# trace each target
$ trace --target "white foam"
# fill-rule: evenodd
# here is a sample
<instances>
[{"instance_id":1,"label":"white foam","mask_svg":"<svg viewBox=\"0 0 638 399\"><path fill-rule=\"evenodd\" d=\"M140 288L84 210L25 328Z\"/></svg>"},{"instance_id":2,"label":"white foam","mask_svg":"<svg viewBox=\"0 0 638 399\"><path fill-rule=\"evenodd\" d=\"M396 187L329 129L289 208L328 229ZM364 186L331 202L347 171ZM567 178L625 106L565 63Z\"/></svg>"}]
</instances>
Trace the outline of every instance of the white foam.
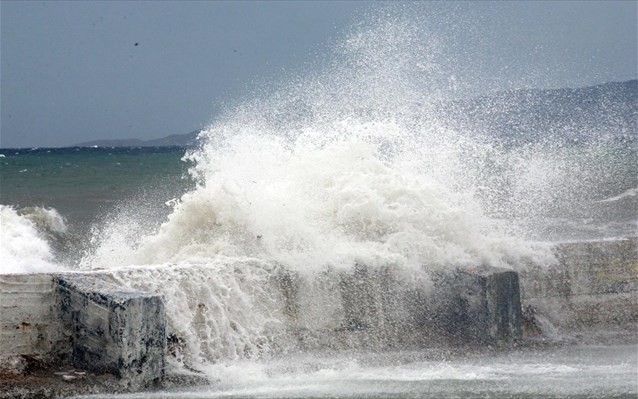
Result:
<instances>
[{"instance_id":1,"label":"white foam","mask_svg":"<svg viewBox=\"0 0 638 399\"><path fill-rule=\"evenodd\" d=\"M167 311L169 334L181 340L175 349L172 360L200 369L205 363L251 358L261 358L269 354L272 343L285 327L284 300L273 278L277 270L275 266L256 259L218 259L204 264L182 264L174 267L158 266L141 268L114 268L109 271L114 278L129 286L163 295Z\"/></svg>"},{"instance_id":2,"label":"white foam","mask_svg":"<svg viewBox=\"0 0 638 399\"><path fill-rule=\"evenodd\" d=\"M206 371L218 378L210 385L187 390L125 395L116 398L234 398L257 397L265 398L368 397L376 398L391 397L419 397L428 398L451 397L538 397L621 397L635 395L638 389L635 377L636 364L635 345L616 347L572 347L496 355L492 354L446 361L406 360L400 354L390 353L378 360L372 360L370 356L297 356L279 360L264 362L243 361L211 365Z\"/></svg>"},{"instance_id":3,"label":"white foam","mask_svg":"<svg viewBox=\"0 0 638 399\"><path fill-rule=\"evenodd\" d=\"M442 116L431 112L432 102L440 97L429 90L439 82L441 71L436 67L437 43L416 25L400 21L386 21L375 27L362 27L338 45L339 59L324 72L294 79L287 87L235 106L200 134L201 146L186 156L196 162L191 172L199 185L180 199L166 202L174 208L167 221L152 231L144 231L140 213L125 211L108 221L94 237L95 249L81 262L84 268L113 268L112 274L126 284L165 296L170 332L183 341L177 360L198 369L212 362L226 363L290 350L290 335L281 329L286 325L285 304L281 288L272 284L279 266L300 276L299 317L313 331L341 329L339 292L316 281L324 269L352 269L356 263L376 268L390 268L393 276L406 274L406 291L410 281L421 289L428 288L427 272L460 266L485 264L511 268L521 267L527 262L549 265L556 261L548 245L528 242L520 237L508 221L492 215L501 209L489 196L476 193L492 179L490 165L504 156L498 145L478 134L450 129ZM148 273L126 274L121 266L171 264L174 270L148 268ZM489 187L496 196L498 183Z\"/></svg>"},{"instance_id":4,"label":"white foam","mask_svg":"<svg viewBox=\"0 0 638 399\"><path fill-rule=\"evenodd\" d=\"M435 112L436 102L446 95L440 82L448 82L450 63L440 42L424 31L422 21L390 18L369 24L361 23L336 48L337 55L324 71L292 78L282 88L232 107L200 135L201 146L186 156L197 163L191 171L199 186L179 199L165 202L174 210L160 228L147 231L139 213L125 211L110 220L94 235L95 249L81 262L84 268L110 268L109 273L124 284L164 295L171 339L180 341L170 359L204 372L208 377L228 385L232 395L274 395L306 389L311 393L318 382L322 395L329 386L354 382L361 389L380 382L508 380L514 376L563 375L580 372L575 365L535 364L461 364L444 362L370 366L346 359L280 361L269 356L274 352L280 356L294 346L284 327L289 322L282 290L273 280L281 265L301 279L296 305L310 316L296 322L334 332L340 325L338 295L317 283L317 277L324 268L351 268L356 264L390 268L393 272L410 274L420 288L426 284L423 273L457 266L483 264L517 269L528 262L547 266L557 262L548 244L530 243L514 220L540 220L535 216L558 203L570 204L580 191L570 189L586 179L571 179L580 162L570 149L529 146L510 150L476 132L450 127L445 114ZM144 266L146 272L129 273L123 266ZM585 154L594 162L598 154ZM215 396L209 390L200 397Z\"/></svg>"},{"instance_id":5,"label":"white foam","mask_svg":"<svg viewBox=\"0 0 638 399\"><path fill-rule=\"evenodd\" d=\"M197 163L191 172L200 183L197 189L176 201L168 201L175 209L161 229L132 236L130 232L140 230L136 218L123 219L99 232L97 249L82 263L88 267L109 267L130 264L200 262L220 256L254 257L280 263L296 270L311 270L327 266L348 267L355 263L431 269L483 263L503 267L519 267L529 261L545 265L556 262L547 245L527 242L512 219L536 214L537 210L555 203L556 193L565 183L564 167L556 167L560 157L547 158L543 149L527 148L510 153L497 143L476 132L452 129L445 113L434 111L439 100L445 97L451 62L442 44L416 19L390 15L358 26L335 47L335 59L322 71L294 77L279 89L236 105L200 134L201 147L186 156Z\"/></svg>"},{"instance_id":6,"label":"white foam","mask_svg":"<svg viewBox=\"0 0 638 399\"><path fill-rule=\"evenodd\" d=\"M638 188L633 188L625 191L615 196L607 198L603 200L598 201L599 203L614 202L627 198L634 197L638 195Z\"/></svg>"},{"instance_id":7,"label":"white foam","mask_svg":"<svg viewBox=\"0 0 638 399\"><path fill-rule=\"evenodd\" d=\"M66 233L68 229L64 218L55 208L33 207L19 209L18 213L23 217L33 222L39 231L54 234L62 234Z\"/></svg>"},{"instance_id":8,"label":"white foam","mask_svg":"<svg viewBox=\"0 0 638 399\"><path fill-rule=\"evenodd\" d=\"M19 215L12 207L0 205L0 274L60 271L60 267L54 263L54 256L43 232L38 230L37 223L42 223L54 229L65 230L66 228L61 217L55 210L39 208L35 214L31 213L24 216Z\"/></svg>"},{"instance_id":9,"label":"white foam","mask_svg":"<svg viewBox=\"0 0 638 399\"><path fill-rule=\"evenodd\" d=\"M416 268L485 263L501 266L509 266L534 252L533 246L513 237L503 224L484 215L477 201L451 187L454 182L448 182L433 173L418 170L423 164L406 152L391 160L381 153L380 145L358 136L357 129L368 128L371 133L384 134L386 130L401 131L402 127L391 123L361 125L340 123L344 138L322 146L307 142L315 135L323 137L330 132L313 132L301 136L292 144L283 143L277 136L250 133L234 138L223 150L213 146L206 147L208 163L199 165L205 176L205 185L184 196L158 234L145 237L131 258L133 263L179 262L200 258L213 258L218 255L257 257L282 263L291 268L316 268L328 265L349 267L357 262L374 266L393 264ZM456 154L448 154L444 157L453 158ZM216 134L212 128L207 134Z\"/></svg>"}]
</instances>

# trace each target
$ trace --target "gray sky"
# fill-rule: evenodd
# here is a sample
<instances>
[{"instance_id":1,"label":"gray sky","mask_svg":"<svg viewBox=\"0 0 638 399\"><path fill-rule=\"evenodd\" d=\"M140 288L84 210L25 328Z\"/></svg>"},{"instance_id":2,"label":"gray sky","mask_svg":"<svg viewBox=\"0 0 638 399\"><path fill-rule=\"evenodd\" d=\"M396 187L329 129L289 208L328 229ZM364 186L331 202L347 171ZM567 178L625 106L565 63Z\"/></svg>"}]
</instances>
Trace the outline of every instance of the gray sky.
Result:
<instances>
[{"instance_id":1,"label":"gray sky","mask_svg":"<svg viewBox=\"0 0 638 399\"><path fill-rule=\"evenodd\" d=\"M1 1L1 84L0 147L64 146L84 141L109 138L130 138L151 139L202 128L213 120L222 104L248 95L259 82L281 79L289 71L298 71L314 66L313 61L330 52L330 46L367 12L379 7L378 3L348 2L75 2ZM520 2L433 4L409 8L409 12L422 13L419 20L441 31L441 37L457 56L457 73L473 76L475 93L513 87L543 87L580 86L635 78L637 61L637 2ZM431 11L438 8L449 9L445 17Z\"/></svg>"}]
</instances>

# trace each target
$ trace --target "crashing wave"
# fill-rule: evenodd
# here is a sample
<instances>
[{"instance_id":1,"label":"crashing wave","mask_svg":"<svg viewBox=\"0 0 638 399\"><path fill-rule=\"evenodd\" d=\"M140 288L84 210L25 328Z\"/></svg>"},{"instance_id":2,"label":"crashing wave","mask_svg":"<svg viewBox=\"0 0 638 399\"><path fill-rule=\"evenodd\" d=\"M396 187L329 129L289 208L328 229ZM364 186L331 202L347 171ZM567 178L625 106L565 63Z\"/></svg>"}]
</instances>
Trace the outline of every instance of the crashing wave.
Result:
<instances>
[{"instance_id":1,"label":"crashing wave","mask_svg":"<svg viewBox=\"0 0 638 399\"><path fill-rule=\"evenodd\" d=\"M54 254L48 240L51 235L63 233L67 230L64 220L56 210L36 207L17 210L10 206L0 205L0 257L2 261L0 268L0 273L4 274L11 273L25 273L58 271L63 269L55 263Z\"/></svg>"}]
</instances>

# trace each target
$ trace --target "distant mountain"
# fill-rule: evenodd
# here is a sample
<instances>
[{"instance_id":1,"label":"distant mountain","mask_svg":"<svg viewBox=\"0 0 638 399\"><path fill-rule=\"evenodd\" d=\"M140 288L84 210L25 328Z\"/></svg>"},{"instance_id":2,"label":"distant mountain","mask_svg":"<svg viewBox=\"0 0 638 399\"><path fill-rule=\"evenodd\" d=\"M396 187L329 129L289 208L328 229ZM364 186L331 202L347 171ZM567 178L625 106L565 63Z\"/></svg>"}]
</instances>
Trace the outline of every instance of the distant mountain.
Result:
<instances>
[{"instance_id":1,"label":"distant mountain","mask_svg":"<svg viewBox=\"0 0 638 399\"><path fill-rule=\"evenodd\" d=\"M184 134L175 134L167 136L163 138L150 140L130 139L97 140L75 144L76 147L136 147L166 147L170 146L187 147L195 146L197 137L200 131L199 130Z\"/></svg>"},{"instance_id":2,"label":"distant mountain","mask_svg":"<svg viewBox=\"0 0 638 399\"><path fill-rule=\"evenodd\" d=\"M638 79L624 82L615 82L581 88L541 89L527 89L503 91L490 95L443 103L434 108L434 112L440 114L441 120L447 121L451 128L471 134L479 133L498 138L504 142L515 145L529 143L550 138L554 141L563 141L575 143L582 143L605 136L614 140L638 141ZM187 147L195 145L199 130L185 134L177 134L154 140L124 139L120 140L99 140L81 143L75 146L123 147L179 146Z\"/></svg>"},{"instance_id":3,"label":"distant mountain","mask_svg":"<svg viewBox=\"0 0 638 399\"><path fill-rule=\"evenodd\" d=\"M576 142L585 142L603 136L611 139L634 141L638 139L638 79L624 82L615 82L581 88L541 89L529 89L498 92L493 95L458 101L441 105L439 110L455 129L464 129L499 138L506 142L517 144L533 142L550 137L554 140Z\"/></svg>"}]
</instances>

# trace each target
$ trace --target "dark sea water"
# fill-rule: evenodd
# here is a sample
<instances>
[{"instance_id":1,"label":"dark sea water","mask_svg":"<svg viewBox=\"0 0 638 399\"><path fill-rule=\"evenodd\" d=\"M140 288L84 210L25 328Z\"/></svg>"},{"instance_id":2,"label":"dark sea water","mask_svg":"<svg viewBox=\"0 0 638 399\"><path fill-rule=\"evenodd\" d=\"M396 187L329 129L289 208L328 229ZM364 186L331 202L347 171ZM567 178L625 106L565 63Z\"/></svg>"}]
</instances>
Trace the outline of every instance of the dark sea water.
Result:
<instances>
[{"instance_id":1,"label":"dark sea water","mask_svg":"<svg viewBox=\"0 0 638 399\"><path fill-rule=\"evenodd\" d=\"M0 185L0 204L21 208L38 206L55 208L67 219L72 227L83 231L100 216L110 212L117 206L123 203L143 198L150 206L162 204L169 199L177 197L194 186L187 172L189 164L181 161L186 149L177 147L126 148L88 148L72 147L66 148L0 149Z\"/></svg>"},{"instance_id":2,"label":"dark sea water","mask_svg":"<svg viewBox=\"0 0 638 399\"><path fill-rule=\"evenodd\" d=\"M185 192L193 188L194 184L188 173L189 163L181 161L186 149L180 147L96 148L65 148L0 149L0 204L12 207L24 216L38 214L42 209L55 211L54 217L59 215L65 226L64 231L51 232L51 221L35 216L40 222L40 230L45 231L58 263L69 265L76 264L89 246L91 234L115 214L134 204L141 223L146 223L149 229L164 221L171 209L165 202L179 197Z\"/></svg>"}]
</instances>

